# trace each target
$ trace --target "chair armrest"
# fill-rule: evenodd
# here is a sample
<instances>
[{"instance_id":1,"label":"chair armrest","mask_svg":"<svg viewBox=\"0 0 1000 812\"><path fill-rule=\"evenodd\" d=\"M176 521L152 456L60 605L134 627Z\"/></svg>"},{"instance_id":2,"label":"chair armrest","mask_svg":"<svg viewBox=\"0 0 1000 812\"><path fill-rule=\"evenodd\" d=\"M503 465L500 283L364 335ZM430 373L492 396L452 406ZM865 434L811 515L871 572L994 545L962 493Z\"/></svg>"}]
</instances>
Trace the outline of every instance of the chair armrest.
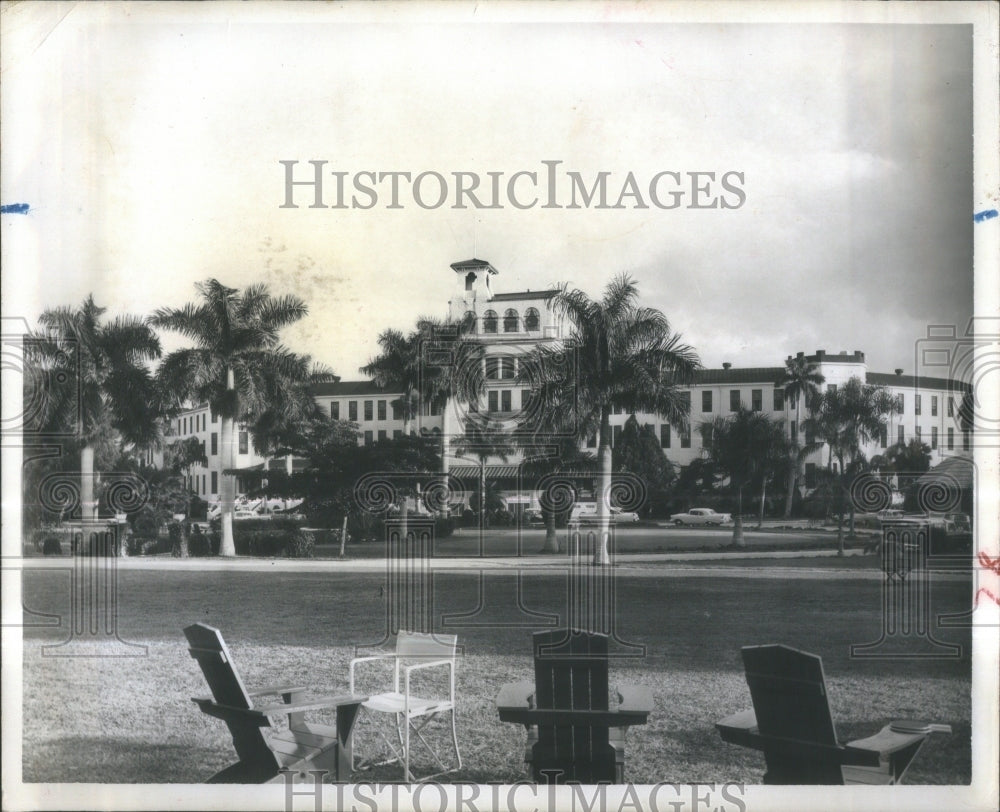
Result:
<instances>
[{"instance_id":1,"label":"chair armrest","mask_svg":"<svg viewBox=\"0 0 1000 812\"><path fill-rule=\"evenodd\" d=\"M645 724L648 720L648 712L642 711L556 709L498 706L498 714L501 721L523 724L527 726L534 725L574 726L579 725L593 726L624 727Z\"/></svg>"},{"instance_id":2,"label":"chair armrest","mask_svg":"<svg viewBox=\"0 0 1000 812\"><path fill-rule=\"evenodd\" d=\"M807 741L760 735L754 710L749 709L731 715L716 723L716 727L723 741L727 743L759 750L772 755L810 757L821 763L830 763L842 765L877 767L879 763L878 754L861 748L845 747L837 745L825 745Z\"/></svg>"},{"instance_id":3,"label":"chair armrest","mask_svg":"<svg viewBox=\"0 0 1000 812\"><path fill-rule=\"evenodd\" d=\"M449 696L452 703L454 703L455 685L455 677L454 660L450 659L444 659L418 663L404 667L404 693L408 698L410 693L410 678L413 671L445 666L448 668L449 676Z\"/></svg>"},{"instance_id":4,"label":"chair armrest","mask_svg":"<svg viewBox=\"0 0 1000 812\"><path fill-rule=\"evenodd\" d=\"M254 697L272 694L278 695L282 694L302 692L308 690L307 687L299 686L271 686L247 692L249 697Z\"/></svg>"},{"instance_id":5,"label":"chair armrest","mask_svg":"<svg viewBox=\"0 0 1000 812\"><path fill-rule=\"evenodd\" d=\"M757 733L757 722L753 708L730 715L715 724L724 742L749 746L749 735Z\"/></svg>"},{"instance_id":6,"label":"chair armrest","mask_svg":"<svg viewBox=\"0 0 1000 812\"><path fill-rule=\"evenodd\" d=\"M925 730L910 732L899 732L892 730L891 723L872 736L850 742L846 746L853 749L878 752L881 758L886 758L893 753L922 741L933 732L940 732L951 733L950 725L928 725Z\"/></svg>"},{"instance_id":7,"label":"chair armrest","mask_svg":"<svg viewBox=\"0 0 1000 812\"><path fill-rule=\"evenodd\" d=\"M266 714L260 708L241 708L216 703L212 697L192 697L192 701L198 705L201 711L207 715L227 721L237 718L243 721L251 721L258 726L265 726L269 724Z\"/></svg>"},{"instance_id":8,"label":"chair armrest","mask_svg":"<svg viewBox=\"0 0 1000 812\"><path fill-rule=\"evenodd\" d=\"M381 662L391 663L395 666L398 659L394 653L386 652L382 653L354 658L349 662L349 689L352 694L354 693L355 679L355 666L362 663Z\"/></svg>"},{"instance_id":9,"label":"chair armrest","mask_svg":"<svg viewBox=\"0 0 1000 812\"><path fill-rule=\"evenodd\" d=\"M409 666L404 666L404 673L408 676L411 671L434 667L445 666L453 667L454 661L450 659L442 659L433 661L417 663Z\"/></svg>"},{"instance_id":10,"label":"chair armrest","mask_svg":"<svg viewBox=\"0 0 1000 812\"><path fill-rule=\"evenodd\" d=\"M523 710L534 708L533 698L535 693L534 681L525 681L506 683L501 689L496 698L496 705L498 709Z\"/></svg>"},{"instance_id":11,"label":"chair armrest","mask_svg":"<svg viewBox=\"0 0 1000 812\"><path fill-rule=\"evenodd\" d=\"M352 667L358 663L376 661L391 661L396 659L397 655L393 653L384 653L380 654L352 658L349 665Z\"/></svg>"},{"instance_id":12,"label":"chair armrest","mask_svg":"<svg viewBox=\"0 0 1000 812\"><path fill-rule=\"evenodd\" d=\"M619 703L618 711L629 712L641 712L650 713L653 708L653 697L651 691L644 686L628 685L622 685L617 688Z\"/></svg>"},{"instance_id":13,"label":"chair armrest","mask_svg":"<svg viewBox=\"0 0 1000 812\"><path fill-rule=\"evenodd\" d=\"M368 696L351 694L332 697L322 697L311 700L289 703L283 703L258 707L253 710L263 714L285 714L298 713L315 710L334 708L347 705L358 705L368 700Z\"/></svg>"}]
</instances>

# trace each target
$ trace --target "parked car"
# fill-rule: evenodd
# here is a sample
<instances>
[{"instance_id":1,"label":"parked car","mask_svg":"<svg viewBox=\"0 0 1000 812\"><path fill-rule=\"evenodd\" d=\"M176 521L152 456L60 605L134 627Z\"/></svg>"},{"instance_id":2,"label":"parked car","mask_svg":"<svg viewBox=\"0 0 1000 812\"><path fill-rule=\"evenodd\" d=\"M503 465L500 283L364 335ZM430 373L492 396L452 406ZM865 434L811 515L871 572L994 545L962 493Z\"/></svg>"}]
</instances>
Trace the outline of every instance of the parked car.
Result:
<instances>
[{"instance_id":1,"label":"parked car","mask_svg":"<svg viewBox=\"0 0 1000 812\"><path fill-rule=\"evenodd\" d=\"M533 509L528 509L523 512L523 522L526 524L540 524L544 523L544 517L541 510Z\"/></svg>"},{"instance_id":2,"label":"parked car","mask_svg":"<svg viewBox=\"0 0 1000 812\"><path fill-rule=\"evenodd\" d=\"M597 503L576 503L572 508L569 522L598 522ZM633 523L639 521L638 513L630 511L624 511L619 508L611 506L609 516L609 522L614 524Z\"/></svg>"},{"instance_id":3,"label":"parked car","mask_svg":"<svg viewBox=\"0 0 1000 812\"><path fill-rule=\"evenodd\" d=\"M732 521L731 514L725 513L717 513L713 509L705 508L693 508L685 513L671 514L670 521L676 525L720 525Z\"/></svg>"},{"instance_id":4,"label":"parked car","mask_svg":"<svg viewBox=\"0 0 1000 812\"><path fill-rule=\"evenodd\" d=\"M966 514L962 513L951 513L945 515L944 523L946 532L951 535L958 534L964 534L972 532L970 517Z\"/></svg>"}]
</instances>

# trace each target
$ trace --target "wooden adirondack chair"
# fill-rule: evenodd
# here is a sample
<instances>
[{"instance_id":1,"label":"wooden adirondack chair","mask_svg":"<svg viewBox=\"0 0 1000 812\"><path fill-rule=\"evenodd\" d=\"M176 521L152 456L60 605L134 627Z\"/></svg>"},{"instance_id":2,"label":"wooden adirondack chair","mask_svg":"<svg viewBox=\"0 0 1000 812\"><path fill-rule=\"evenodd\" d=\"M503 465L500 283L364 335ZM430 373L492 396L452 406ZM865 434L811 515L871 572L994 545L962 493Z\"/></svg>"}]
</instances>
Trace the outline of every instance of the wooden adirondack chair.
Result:
<instances>
[{"instance_id":1,"label":"wooden adirondack chair","mask_svg":"<svg viewBox=\"0 0 1000 812\"><path fill-rule=\"evenodd\" d=\"M653 704L650 692L639 686L618 686L614 708L609 702L608 635L563 629L535 633L533 637L535 680L506 684L496 698L500 721L523 724L529 730L524 762L530 764L535 782L542 783L624 783L625 735L627 727L646 723Z\"/></svg>"},{"instance_id":2,"label":"wooden adirondack chair","mask_svg":"<svg viewBox=\"0 0 1000 812\"><path fill-rule=\"evenodd\" d=\"M742 654L754 709L732 715L716 724L723 741L763 751L766 763L765 784L892 784L901 782L906 770L928 736L934 732L951 732L950 726L911 720L892 722L875 735L843 745L839 744L831 714L820 657L781 645L743 647Z\"/></svg>"},{"instance_id":3,"label":"wooden adirondack chair","mask_svg":"<svg viewBox=\"0 0 1000 812\"><path fill-rule=\"evenodd\" d=\"M208 779L208 783L259 783L282 781L281 771L327 770L336 782L347 780L351 771L352 749L351 739L354 722L365 696L347 695L310 700L304 699L305 687L276 686L254 691L246 690L219 630L200 623L184 628L192 656L197 660L212 692L212 698L192 698L204 713L223 720L229 728L239 761ZM336 727L306 722L304 716L307 711L337 708ZM265 736L264 729L270 727L269 715L284 715L288 717L288 727ZM252 698L267 695L280 695L284 702L254 707Z\"/></svg>"}]
</instances>

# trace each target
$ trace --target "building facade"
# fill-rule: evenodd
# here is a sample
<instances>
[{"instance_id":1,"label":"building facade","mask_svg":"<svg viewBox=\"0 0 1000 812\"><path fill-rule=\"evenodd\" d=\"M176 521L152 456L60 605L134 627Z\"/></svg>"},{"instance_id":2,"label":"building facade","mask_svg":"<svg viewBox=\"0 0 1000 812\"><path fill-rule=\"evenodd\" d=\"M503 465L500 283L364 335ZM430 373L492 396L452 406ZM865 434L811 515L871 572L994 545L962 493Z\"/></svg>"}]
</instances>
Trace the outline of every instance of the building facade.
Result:
<instances>
[{"instance_id":1,"label":"building facade","mask_svg":"<svg viewBox=\"0 0 1000 812\"><path fill-rule=\"evenodd\" d=\"M488 261L476 259L454 263L455 289L447 307L450 321L474 320L473 337L484 344L483 372L485 384L481 400L471 408L512 429L531 407L530 389L516 380L524 355L542 343L556 347L571 336L572 326L554 305L557 288L504 293L495 289L498 272ZM863 383L884 386L897 400L897 411L889 416L884 433L862 451L870 458L896 444L918 439L930 447L932 466L950 456L970 453L971 439L960 418L961 401L970 386L954 380L868 370L864 351L830 353L819 350L805 357L825 379L821 391L841 386L855 376ZM639 424L653 430L666 457L677 467L685 467L703 454L699 425L718 417L727 417L742 406L781 422L789 439L799 439L799 421L807 415L804 403L799 410L780 385L786 366L739 368L725 362L721 368L698 370L691 384L682 390L690 404L689 428L680 432L657 415L635 414ZM314 386L316 402L331 419L358 423L360 445L400 436L405 428L399 401L403 393L379 387L367 380L321 383ZM197 437L205 447L209 465L193 468L188 477L192 489L210 502L218 500L218 481L222 468L218 450L218 425L203 405L184 412L170 424L175 438ZM468 405L451 402L442 411L425 404L411 424L411 432L449 437L459 432ZM250 469L267 463L254 449L246 427L238 427L238 468ZM462 478L478 471L479 461L452 453L446 441L444 467ZM817 470L832 463L825 445L812 452L805 461L805 488L811 487ZM491 462L491 473L510 479L521 457L514 453L505 464L498 460ZM611 417L613 443L618 441L629 415L618 409ZM533 503L533 499L508 491L509 505ZM581 447L596 450L597 436L586 439Z\"/></svg>"}]
</instances>

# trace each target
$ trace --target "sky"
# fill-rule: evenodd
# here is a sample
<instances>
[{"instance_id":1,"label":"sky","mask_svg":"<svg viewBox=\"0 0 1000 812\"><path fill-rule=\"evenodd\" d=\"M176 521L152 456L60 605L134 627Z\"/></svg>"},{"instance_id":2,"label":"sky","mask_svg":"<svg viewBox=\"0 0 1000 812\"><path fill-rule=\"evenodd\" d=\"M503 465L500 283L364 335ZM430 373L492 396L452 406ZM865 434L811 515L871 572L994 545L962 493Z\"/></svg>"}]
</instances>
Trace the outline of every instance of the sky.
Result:
<instances>
[{"instance_id":1,"label":"sky","mask_svg":"<svg viewBox=\"0 0 1000 812\"><path fill-rule=\"evenodd\" d=\"M510 291L566 283L596 296L619 272L633 275L645 305L659 307L707 366L778 366L794 352L864 350L871 370L914 369L917 343L932 325L954 325L961 335L973 312L972 28L966 25L805 24L684 22L677 16L591 7L586 22L521 13L522 22L479 22L474 5L424 17L394 6L380 12L293 7L51 3L6 9L3 79L3 204L29 203L28 214L4 217L4 315L34 319L46 307L79 304L89 292L111 313L141 313L194 300L196 282L213 276L234 288L260 281L306 299L310 315L284 333L285 342L351 380L377 350L376 337L386 327L409 329L420 315L444 316L457 286L451 263L477 256L498 268L495 290ZM544 160L588 180L608 171L612 202L630 172L642 190L658 172L740 172L745 202L732 209L671 208L634 209L554 208L453 209L454 172L490 173L545 172ZM314 159L352 179L356 172L438 172L450 182L451 198L441 207L422 208L405 193L402 208L390 210L386 185L372 209L309 208L310 190L295 189L297 208L284 208L284 160L294 160L305 178ZM323 197L334 198L331 173Z\"/></svg>"}]
</instances>

